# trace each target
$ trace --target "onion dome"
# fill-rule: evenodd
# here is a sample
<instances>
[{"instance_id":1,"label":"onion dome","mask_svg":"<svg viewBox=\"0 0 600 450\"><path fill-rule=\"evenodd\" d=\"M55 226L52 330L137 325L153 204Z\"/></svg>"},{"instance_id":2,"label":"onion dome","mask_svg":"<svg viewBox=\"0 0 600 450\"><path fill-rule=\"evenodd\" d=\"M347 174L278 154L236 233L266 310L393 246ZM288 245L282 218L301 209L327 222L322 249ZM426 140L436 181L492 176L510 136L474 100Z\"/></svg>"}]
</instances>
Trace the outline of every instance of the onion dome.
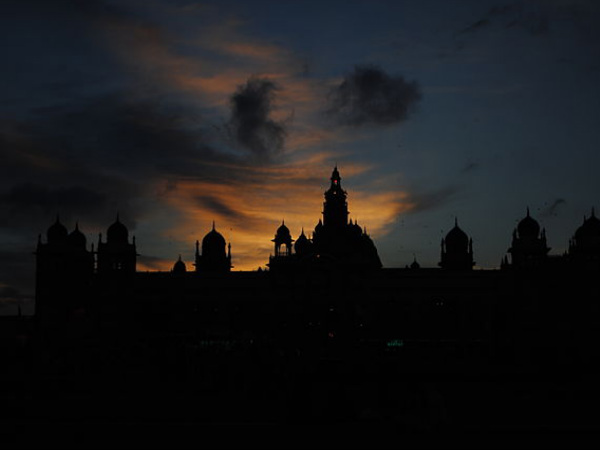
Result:
<instances>
[{"instance_id":1,"label":"onion dome","mask_svg":"<svg viewBox=\"0 0 600 450\"><path fill-rule=\"evenodd\" d=\"M296 253L296 254L301 255L306 253L310 248L311 244L307 237L306 236L303 229L302 230L300 236L299 236L294 245L294 249Z\"/></svg>"},{"instance_id":2,"label":"onion dome","mask_svg":"<svg viewBox=\"0 0 600 450\"><path fill-rule=\"evenodd\" d=\"M128 230L126 226L120 222L119 215L117 215L116 221L108 228L107 233L107 241L109 242L128 243Z\"/></svg>"},{"instance_id":3,"label":"onion dome","mask_svg":"<svg viewBox=\"0 0 600 450\"><path fill-rule=\"evenodd\" d=\"M600 221L595 215L594 209L592 209L592 213L590 217L586 219L584 219L584 223L576 230L575 234L575 238L579 240L584 239L600 238Z\"/></svg>"},{"instance_id":4,"label":"onion dome","mask_svg":"<svg viewBox=\"0 0 600 450\"><path fill-rule=\"evenodd\" d=\"M69 244L70 244L75 247L80 247L85 248L87 241L85 235L80 231L78 227L78 223L76 223L75 229L69 234L68 239Z\"/></svg>"},{"instance_id":5,"label":"onion dome","mask_svg":"<svg viewBox=\"0 0 600 450\"><path fill-rule=\"evenodd\" d=\"M60 223L58 214L55 223L48 228L47 233L47 237L48 243L54 243L63 242L67 239L68 235L68 231L64 225Z\"/></svg>"},{"instance_id":6,"label":"onion dome","mask_svg":"<svg viewBox=\"0 0 600 450\"><path fill-rule=\"evenodd\" d=\"M276 234L276 239L284 239L291 238L290 230L288 228L282 220L282 225L277 229Z\"/></svg>"},{"instance_id":7,"label":"onion dome","mask_svg":"<svg viewBox=\"0 0 600 450\"><path fill-rule=\"evenodd\" d=\"M207 248L213 248L224 249L226 245L226 242L224 238L220 233L216 231L214 220L213 223L213 227L211 231L206 234L202 241L202 245L203 253L204 255Z\"/></svg>"},{"instance_id":8,"label":"onion dome","mask_svg":"<svg viewBox=\"0 0 600 450\"><path fill-rule=\"evenodd\" d=\"M469 239L467 235L463 230L459 228L457 223L457 219L455 219L455 224L454 228L450 230L446 236L445 241L446 248L450 250L455 249L466 249L469 244Z\"/></svg>"},{"instance_id":9,"label":"onion dome","mask_svg":"<svg viewBox=\"0 0 600 450\"><path fill-rule=\"evenodd\" d=\"M179 257L177 261L175 263L172 270L174 274L175 273L185 273L187 269L185 263L182 261L181 256L180 254Z\"/></svg>"},{"instance_id":10,"label":"onion dome","mask_svg":"<svg viewBox=\"0 0 600 450\"><path fill-rule=\"evenodd\" d=\"M530 216L529 212L529 208L527 208L527 213L526 217L522 219L519 223L517 227L518 233L520 238L526 237L537 238L540 231L540 227L537 221Z\"/></svg>"}]
</instances>

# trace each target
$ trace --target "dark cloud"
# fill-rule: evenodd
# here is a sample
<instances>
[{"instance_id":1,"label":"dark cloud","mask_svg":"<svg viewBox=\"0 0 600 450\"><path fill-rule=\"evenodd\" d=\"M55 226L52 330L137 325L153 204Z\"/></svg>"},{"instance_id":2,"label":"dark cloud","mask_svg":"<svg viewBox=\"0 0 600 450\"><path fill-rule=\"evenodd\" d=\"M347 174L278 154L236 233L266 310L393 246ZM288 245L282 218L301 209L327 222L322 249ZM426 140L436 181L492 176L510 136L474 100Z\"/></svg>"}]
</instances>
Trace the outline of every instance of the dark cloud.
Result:
<instances>
[{"instance_id":1,"label":"dark cloud","mask_svg":"<svg viewBox=\"0 0 600 450\"><path fill-rule=\"evenodd\" d=\"M254 156L263 161L281 152L285 146L286 130L283 122L276 122L270 117L276 92L279 88L277 84L265 78L252 77L247 80L246 84L239 86L235 93L231 96L231 118L229 122L230 131L236 142L244 148L250 150Z\"/></svg>"},{"instance_id":2,"label":"dark cloud","mask_svg":"<svg viewBox=\"0 0 600 450\"><path fill-rule=\"evenodd\" d=\"M413 205L410 210L411 213L415 213L420 212L437 209L451 202L459 191L459 188L455 186L448 186L439 189L427 191L417 191L412 193L409 197L408 201Z\"/></svg>"},{"instance_id":3,"label":"dark cloud","mask_svg":"<svg viewBox=\"0 0 600 450\"><path fill-rule=\"evenodd\" d=\"M240 219L244 217L243 213L240 212L233 209L215 197L210 195L204 195L200 196L196 196L195 199L198 204L220 216L224 216L231 219Z\"/></svg>"},{"instance_id":4,"label":"dark cloud","mask_svg":"<svg viewBox=\"0 0 600 450\"><path fill-rule=\"evenodd\" d=\"M489 26L491 23L490 19L485 18L476 21L461 30L457 32L457 35L467 34L472 33Z\"/></svg>"},{"instance_id":5,"label":"dark cloud","mask_svg":"<svg viewBox=\"0 0 600 450\"><path fill-rule=\"evenodd\" d=\"M421 98L421 91L416 81L408 82L401 76L391 76L377 66L371 65L356 65L354 70L346 75L340 84L332 89L329 96L328 113L337 123L350 126L389 125L405 121L415 109L416 105Z\"/></svg>"},{"instance_id":6,"label":"dark cloud","mask_svg":"<svg viewBox=\"0 0 600 450\"><path fill-rule=\"evenodd\" d=\"M164 270L164 265L165 259L158 257L149 255L139 254L137 260L138 262L143 265L149 269L154 270ZM173 263L177 260L173 259Z\"/></svg>"},{"instance_id":7,"label":"dark cloud","mask_svg":"<svg viewBox=\"0 0 600 450\"><path fill-rule=\"evenodd\" d=\"M479 167L479 163L471 161L466 164L465 165L461 170L460 172L463 174L470 173L477 170Z\"/></svg>"},{"instance_id":8,"label":"dark cloud","mask_svg":"<svg viewBox=\"0 0 600 450\"><path fill-rule=\"evenodd\" d=\"M566 200L563 198L556 198L551 204L544 207L540 212L540 217L546 218L550 217L554 217L558 215L558 211L561 206L566 204Z\"/></svg>"},{"instance_id":9,"label":"dark cloud","mask_svg":"<svg viewBox=\"0 0 600 450\"><path fill-rule=\"evenodd\" d=\"M53 188L34 183L22 183L12 187L6 194L0 196L0 204L6 205L11 213L26 209L33 208L39 208L46 213L51 213L56 211L65 210L71 211L75 213L85 213L95 208L103 207L107 197L103 194L81 186L74 186L63 188Z\"/></svg>"},{"instance_id":10,"label":"dark cloud","mask_svg":"<svg viewBox=\"0 0 600 450\"><path fill-rule=\"evenodd\" d=\"M507 4L494 6L484 15L470 24L455 33L455 37L464 37L472 35L497 25L505 29L515 28L523 30L528 34L534 36L541 36L549 33L550 29L549 10L553 9L533 2L515 2Z\"/></svg>"}]
</instances>

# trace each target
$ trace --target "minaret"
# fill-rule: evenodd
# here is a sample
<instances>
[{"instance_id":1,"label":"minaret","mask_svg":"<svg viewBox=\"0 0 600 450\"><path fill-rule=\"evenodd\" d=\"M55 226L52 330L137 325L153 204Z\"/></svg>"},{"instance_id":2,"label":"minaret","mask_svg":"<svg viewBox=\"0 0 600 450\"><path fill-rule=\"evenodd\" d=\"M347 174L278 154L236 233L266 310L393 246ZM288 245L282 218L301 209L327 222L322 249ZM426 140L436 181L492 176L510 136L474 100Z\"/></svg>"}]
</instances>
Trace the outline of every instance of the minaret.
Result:
<instances>
[{"instance_id":1,"label":"minaret","mask_svg":"<svg viewBox=\"0 0 600 450\"><path fill-rule=\"evenodd\" d=\"M450 230L446 236L441 242L441 260L439 264L443 269L458 270L471 270L474 264L473 257L473 242L462 229L458 226L457 218L455 218L455 223L454 228Z\"/></svg>"},{"instance_id":2,"label":"minaret","mask_svg":"<svg viewBox=\"0 0 600 450\"><path fill-rule=\"evenodd\" d=\"M513 232L512 243L508 251L511 255L512 267L536 267L542 265L547 258L547 255L550 249L547 245L545 228L540 231L540 226L538 222L531 217L529 208L527 206L526 217L521 220L516 228Z\"/></svg>"},{"instance_id":3,"label":"minaret","mask_svg":"<svg viewBox=\"0 0 600 450\"><path fill-rule=\"evenodd\" d=\"M277 230L275 236L273 240L275 247L275 257L286 257L292 255L292 244L293 240L289 230L285 224L283 220L281 226Z\"/></svg>"},{"instance_id":4,"label":"minaret","mask_svg":"<svg viewBox=\"0 0 600 450\"><path fill-rule=\"evenodd\" d=\"M202 241L201 246L202 253L200 255L200 244L196 240L196 245L195 264L197 272L229 272L231 269L231 245L228 246L224 238L216 229L215 223L213 220L212 230L206 234Z\"/></svg>"},{"instance_id":5,"label":"minaret","mask_svg":"<svg viewBox=\"0 0 600 450\"><path fill-rule=\"evenodd\" d=\"M340 228L345 227L348 223L348 216L347 193L341 188L341 178L336 164L330 179L331 183L330 187L324 194L325 198L323 214L323 225L327 228Z\"/></svg>"}]
</instances>

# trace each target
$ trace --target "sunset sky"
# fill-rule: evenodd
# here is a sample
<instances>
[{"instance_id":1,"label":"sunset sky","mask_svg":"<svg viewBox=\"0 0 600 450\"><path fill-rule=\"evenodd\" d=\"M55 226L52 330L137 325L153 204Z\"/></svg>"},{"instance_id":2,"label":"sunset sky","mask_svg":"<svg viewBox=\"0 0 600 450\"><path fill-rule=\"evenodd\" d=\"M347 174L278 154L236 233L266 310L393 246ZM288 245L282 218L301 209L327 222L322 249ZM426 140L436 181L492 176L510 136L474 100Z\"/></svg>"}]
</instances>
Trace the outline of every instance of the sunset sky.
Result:
<instances>
[{"instance_id":1,"label":"sunset sky","mask_svg":"<svg viewBox=\"0 0 600 450\"><path fill-rule=\"evenodd\" d=\"M551 253L561 254L585 215L600 204L600 2L557 0L504 2L479 0L311 1L3 0L0 33L3 62L0 103L0 314L13 314L18 304L33 311L34 247L58 214L70 231L77 222L92 244L119 215L139 245L139 270L169 270L180 253L191 269L195 241L210 231L212 221L232 246L234 270L254 270L267 264L275 231L284 218L294 238L317 225L332 168L337 163L348 196L350 215L370 232L385 267L404 267L416 257L422 266L437 267L441 238L454 226L454 219L473 238L476 268L496 268L510 245L511 233L528 208L547 233Z\"/></svg>"}]
</instances>

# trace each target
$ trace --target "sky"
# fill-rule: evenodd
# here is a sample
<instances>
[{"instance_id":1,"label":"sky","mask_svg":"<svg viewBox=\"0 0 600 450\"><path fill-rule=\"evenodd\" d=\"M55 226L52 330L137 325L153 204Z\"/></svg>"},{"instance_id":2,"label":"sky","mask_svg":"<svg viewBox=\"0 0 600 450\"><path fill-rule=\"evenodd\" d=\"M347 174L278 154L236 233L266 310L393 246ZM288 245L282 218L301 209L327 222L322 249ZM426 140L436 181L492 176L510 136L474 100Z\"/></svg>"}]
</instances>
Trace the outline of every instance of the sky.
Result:
<instances>
[{"instance_id":1,"label":"sky","mask_svg":"<svg viewBox=\"0 0 600 450\"><path fill-rule=\"evenodd\" d=\"M91 246L118 215L137 239L138 270L169 270L180 254L190 270L196 244L213 226L232 244L233 270L254 270L267 264L274 234L283 219L296 239L302 228L309 234L321 216L323 197L333 168L337 163L347 193L351 218L367 229L376 244L384 267L404 267L416 258L423 267L437 267L441 240L458 219L459 226L472 238L477 269L496 269L509 246L513 230L528 209L546 230L551 254L562 254L584 216L600 206L600 2L556 0L504 1L472 0L314 1L22 0L4 0L0 17L0 46L4 62L0 82L0 315L33 311L36 242L59 216L70 231L78 224Z\"/></svg>"}]
</instances>

